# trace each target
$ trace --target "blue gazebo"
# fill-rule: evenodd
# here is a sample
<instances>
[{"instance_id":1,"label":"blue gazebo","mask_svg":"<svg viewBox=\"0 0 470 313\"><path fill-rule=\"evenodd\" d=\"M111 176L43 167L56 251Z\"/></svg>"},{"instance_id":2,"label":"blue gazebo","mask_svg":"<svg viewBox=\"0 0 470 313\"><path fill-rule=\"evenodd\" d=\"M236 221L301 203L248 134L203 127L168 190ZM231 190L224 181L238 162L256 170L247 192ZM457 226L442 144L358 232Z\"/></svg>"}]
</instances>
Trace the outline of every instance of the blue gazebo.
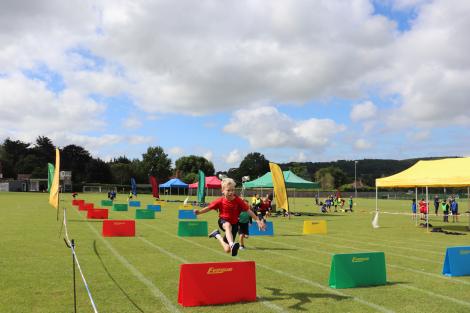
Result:
<instances>
[{"instance_id":1,"label":"blue gazebo","mask_svg":"<svg viewBox=\"0 0 470 313\"><path fill-rule=\"evenodd\" d=\"M174 187L175 188L178 190L178 196L179 194L179 190L182 189L188 189L188 186L190 186L177 178L173 178L168 181L164 183L159 185L159 188L164 188L162 189L166 190L170 189L170 194L171 196L171 191Z\"/></svg>"}]
</instances>

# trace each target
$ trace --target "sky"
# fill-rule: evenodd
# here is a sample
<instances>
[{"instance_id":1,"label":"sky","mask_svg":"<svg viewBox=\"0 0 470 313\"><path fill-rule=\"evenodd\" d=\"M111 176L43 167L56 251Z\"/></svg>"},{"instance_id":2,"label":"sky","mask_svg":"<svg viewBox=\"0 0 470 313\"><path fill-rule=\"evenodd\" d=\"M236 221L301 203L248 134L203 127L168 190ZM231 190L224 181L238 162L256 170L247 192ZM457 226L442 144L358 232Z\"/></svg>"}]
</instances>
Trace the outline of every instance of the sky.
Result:
<instances>
[{"instance_id":1,"label":"sky","mask_svg":"<svg viewBox=\"0 0 470 313\"><path fill-rule=\"evenodd\" d=\"M257 0L171 0L167 1L129 0L2 0L0 4L0 141L9 138L33 143L38 136L48 136L59 148L72 143L84 147L94 156L107 161L115 157L141 158L149 146L161 146L173 161L184 155L202 156L213 162L217 172L236 167L249 152L260 152L271 162L355 160L370 158L402 159L435 156L470 156L470 120L470 1L379 0L325 1Z\"/></svg>"}]
</instances>

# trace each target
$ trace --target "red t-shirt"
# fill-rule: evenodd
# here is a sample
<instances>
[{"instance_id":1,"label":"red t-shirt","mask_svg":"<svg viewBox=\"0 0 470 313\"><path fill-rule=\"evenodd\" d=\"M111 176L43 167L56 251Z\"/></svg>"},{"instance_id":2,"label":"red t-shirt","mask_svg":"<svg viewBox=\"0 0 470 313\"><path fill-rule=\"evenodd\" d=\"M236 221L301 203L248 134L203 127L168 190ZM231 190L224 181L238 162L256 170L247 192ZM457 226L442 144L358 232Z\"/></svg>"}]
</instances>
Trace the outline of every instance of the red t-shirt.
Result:
<instances>
[{"instance_id":1,"label":"red t-shirt","mask_svg":"<svg viewBox=\"0 0 470 313\"><path fill-rule=\"evenodd\" d=\"M264 200L266 201L262 201L260 207L259 206L259 211L265 212L269 209L271 205L271 201L269 200Z\"/></svg>"},{"instance_id":2,"label":"red t-shirt","mask_svg":"<svg viewBox=\"0 0 470 313\"><path fill-rule=\"evenodd\" d=\"M208 207L212 210L219 210L219 217L224 219L232 224L237 224L241 211L248 211L249 207L240 197L236 196L232 201L227 200L225 197L221 197L211 202Z\"/></svg>"}]
</instances>

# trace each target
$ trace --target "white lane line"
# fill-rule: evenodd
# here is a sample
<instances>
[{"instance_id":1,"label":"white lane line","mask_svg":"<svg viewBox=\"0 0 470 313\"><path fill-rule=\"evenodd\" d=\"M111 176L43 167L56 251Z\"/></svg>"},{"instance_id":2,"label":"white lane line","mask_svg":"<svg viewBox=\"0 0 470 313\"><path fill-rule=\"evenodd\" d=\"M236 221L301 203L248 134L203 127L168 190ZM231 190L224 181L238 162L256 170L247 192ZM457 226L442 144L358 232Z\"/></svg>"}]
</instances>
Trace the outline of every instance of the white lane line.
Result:
<instances>
[{"instance_id":1,"label":"white lane line","mask_svg":"<svg viewBox=\"0 0 470 313\"><path fill-rule=\"evenodd\" d=\"M470 285L470 282L460 279L453 277L449 277L437 274L405 267L400 266L392 264L389 262L387 262L387 266L395 268L402 270L413 272L422 275L424 275L443 280L445 280L448 282L462 284L466 285ZM328 255L332 255L335 254L328 251L312 248L307 248L296 246L294 245L271 241L258 237L257 240L265 241L276 244L284 246L296 248L301 250L312 251Z\"/></svg>"},{"instance_id":2,"label":"white lane line","mask_svg":"<svg viewBox=\"0 0 470 313\"><path fill-rule=\"evenodd\" d=\"M299 240L317 244L324 245L333 246L341 248L347 248L359 251L368 252L374 252L377 250L371 250L354 247L350 246L335 244L328 242L327 243L319 241L315 241L303 238L294 238L294 240ZM435 261L424 258L409 256L395 253L391 252L387 252L386 251L387 255L391 255L413 260L431 263L442 265L442 262Z\"/></svg>"},{"instance_id":3,"label":"white lane line","mask_svg":"<svg viewBox=\"0 0 470 313\"><path fill-rule=\"evenodd\" d=\"M365 242L354 240L344 238L344 236L340 237L338 237L334 235L328 235L328 238L332 238L333 239L338 240L355 243L361 243L363 244L376 246L390 248L394 248L398 249L409 250L414 252L419 251L426 253L442 256L442 253L427 250L423 249L406 247L400 246L395 246L386 244L382 244L367 242Z\"/></svg>"},{"instance_id":4,"label":"white lane line","mask_svg":"<svg viewBox=\"0 0 470 313\"><path fill-rule=\"evenodd\" d=\"M320 283L302 278L286 272L278 270L262 264L256 261L256 265L267 270L292 279L293 280L299 281L309 285L314 286L324 291L345 297L347 297L359 303L360 303L384 313L390 313L394 312L394 311L373 303L367 301L357 297L346 294L322 285ZM192 244L206 249L223 256L227 257L227 254L198 243L187 239L183 237L179 237L173 234L151 225L146 225L168 235L188 242ZM239 257L236 257L236 259L245 260Z\"/></svg>"},{"instance_id":5,"label":"white lane line","mask_svg":"<svg viewBox=\"0 0 470 313\"><path fill-rule=\"evenodd\" d=\"M115 250L113 246L109 242L105 240L99 232L86 220L77 212L82 220L86 221L86 224L93 232L104 244L123 265L140 281L149 288L152 294L157 298L161 300L168 312L181 312L164 294L160 289L156 286L139 271L125 258Z\"/></svg>"},{"instance_id":6,"label":"white lane line","mask_svg":"<svg viewBox=\"0 0 470 313\"><path fill-rule=\"evenodd\" d=\"M151 246L155 248L164 254L181 262L182 263L190 263L190 261L180 257L177 255L159 246L144 238L140 237L138 238L140 239ZM283 308L266 300L265 301L262 297L258 297L259 302L269 308L276 312L286 312ZM147 224L143 223L145 226L153 228L152 225Z\"/></svg>"},{"instance_id":7,"label":"white lane line","mask_svg":"<svg viewBox=\"0 0 470 313\"><path fill-rule=\"evenodd\" d=\"M440 294L439 294L422 289L413 286L402 284L404 285L398 285L399 287L416 291L424 293L430 296L440 298L447 301L462 305L468 307L470 307L470 302L464 301Z\"/></svg>"},{"instance_id":8,"label":"white lane line","mask_svg":"<svg viewBox=\"0 0 470 313\"><path fill-rule=\"evenodd\" d=\"M162 253L180 262L181 263L189 263L191 262L187 260L165 249L146 239L142 237L138 237L139 239L152 247L158 250Z\"/></svg>"},{"instance_id":9,"label":"white lane line","mask_svg":"<svg viewBox=\"0 0 470 313\"><path fill-rule=\"evenodd\" d=\"M409 289L420 292L424 293L431 296L436 297L465 306L470 306L470 302L465 301L439 294L423 289L409 285L403 284L397 284L398 287L403 288ZM285 257L291 258L297 260L310 263L328 268L330 268L330 266L326 264L303 258L291 256L272 251L267 250L263 252L266 252L278 255Z\"/></svg>"}]
</instances>

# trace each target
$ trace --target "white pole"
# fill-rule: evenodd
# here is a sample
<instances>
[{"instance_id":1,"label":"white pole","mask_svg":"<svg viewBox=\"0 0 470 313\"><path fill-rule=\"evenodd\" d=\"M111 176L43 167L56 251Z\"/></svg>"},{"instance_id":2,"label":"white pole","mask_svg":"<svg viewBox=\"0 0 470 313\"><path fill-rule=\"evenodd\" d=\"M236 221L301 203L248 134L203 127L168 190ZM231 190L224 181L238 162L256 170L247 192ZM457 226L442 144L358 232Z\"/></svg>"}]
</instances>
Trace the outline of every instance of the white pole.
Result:
<instances>
[{"instance_id":1,"label":"white pole","mask_svg":"<svg viewBox=\"0 0 470 313\"><path fill-rule=\"evenodd\" d=\"M294 211L296 207L295 205L296 191L295 187L294 189L294 202L293 200L294 207Z\"/></svg>"},{"instance_id":2,"label":"white pole","mask_svg":"<svg viewBox=\"0 0 470 313\"><path fill-rule=\"evenodd\" d=\"M415 188L415 198L416 212L418 209L418 192L417 194L418 190L416 186ZM415 219L416 221L416 226L418 226L418 216L419 216L417 212Z\"/></svg>"},{"instance_id":3,"label":"white pole","mask_svg":"<svg viewBox=\"0 0 470 313\"><path fill-rule=\"evenodd\" d=\"M470 187L467 187L467 207L469 212L470 212L470 191ZM469 231L470 229L470 213L469 214L468 212L469 222L468 226L467 227Z\"/></svg>"},{"instance_id":4,"label":"white pole","mask_svg":"<svg viewBox=\"0 0 470 313\"><path fill-rule=\"evenodd\" d=\"M376 185L376 213L378 210L378 188Z\"/></svg>"},{"instance_id":5,"label":"white pole","mask_svg":"<svg viewBox=\"0 0 470 313\"><path fill-rule=\"evenodd\" d=\"M426 217L427 231L429 231L429 208L428 201L429 203L428 194L428 186L426 186L426 208L427 212Z\"/></svg>"},{"instance_id":6,"label":"white pole","mask_svg":"<svg viewBox=\"0 0 470 313\"><path fill-rule=\"evenodd\" d=\"M354 183L355 191L355 204L357 201L357 162L359 161L354 161L354 165L355 179Z\"/></svg>"}]
</instances>

